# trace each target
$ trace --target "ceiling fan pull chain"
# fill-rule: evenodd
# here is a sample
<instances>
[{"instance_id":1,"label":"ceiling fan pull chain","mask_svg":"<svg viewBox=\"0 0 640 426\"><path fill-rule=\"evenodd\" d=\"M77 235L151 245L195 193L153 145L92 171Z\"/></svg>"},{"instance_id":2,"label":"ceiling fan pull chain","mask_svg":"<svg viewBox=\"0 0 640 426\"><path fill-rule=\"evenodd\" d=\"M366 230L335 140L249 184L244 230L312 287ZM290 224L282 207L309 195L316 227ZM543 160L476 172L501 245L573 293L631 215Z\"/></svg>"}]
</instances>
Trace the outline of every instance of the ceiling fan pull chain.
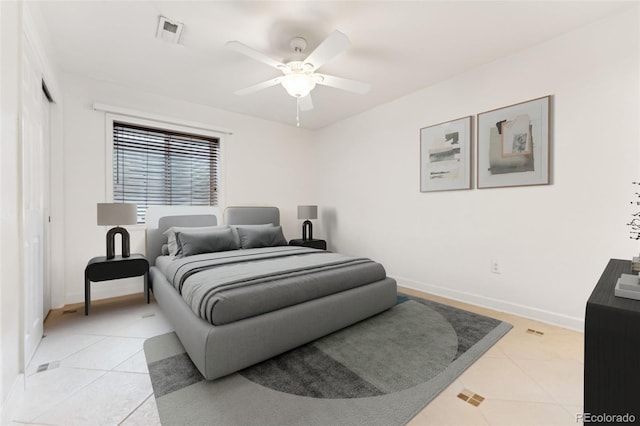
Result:
<instances>
[{"instance_id":1,"label":"ceiling fan pull chain","mask_svg":"<svg viewBox=\"0 0 640 426\"><path fill-rule=\"evenodd\" d=\"M296 115L297 127L300 127L299 110L300 112L300 97L296 97Z\"/></svg>"}]
</instances>

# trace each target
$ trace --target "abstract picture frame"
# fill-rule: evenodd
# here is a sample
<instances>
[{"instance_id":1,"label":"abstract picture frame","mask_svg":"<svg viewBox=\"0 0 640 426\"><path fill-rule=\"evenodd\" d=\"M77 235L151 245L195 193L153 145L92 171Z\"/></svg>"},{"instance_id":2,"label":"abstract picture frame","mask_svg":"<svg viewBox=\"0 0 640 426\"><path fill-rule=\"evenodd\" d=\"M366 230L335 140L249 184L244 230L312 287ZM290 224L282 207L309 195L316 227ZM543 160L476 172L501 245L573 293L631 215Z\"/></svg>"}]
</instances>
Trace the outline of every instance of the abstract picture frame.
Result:
<instances>
[{"instance_id":1,"label":"abstract picture frame","mask_svg":"<svg viewBox=\"0 0 640 426\"><path fill-rule=\"evenodd\" d=\"M550 123L551 113L550 108L551 96L545 96L477 114L477 148L476 157L477 189L518 186L541 185L550 184Z\"/></svg>"},{"instance_id":2,"label":"abstract picture frame","mask_svg":"<svg viewBox=\"0 0 640 426\"><path fill-rule=\"evenodd\" d=\"M472 189L472 116L464 117L429 126L420 129L420 192L427 192Z\"/></svg>"}]
</instances>

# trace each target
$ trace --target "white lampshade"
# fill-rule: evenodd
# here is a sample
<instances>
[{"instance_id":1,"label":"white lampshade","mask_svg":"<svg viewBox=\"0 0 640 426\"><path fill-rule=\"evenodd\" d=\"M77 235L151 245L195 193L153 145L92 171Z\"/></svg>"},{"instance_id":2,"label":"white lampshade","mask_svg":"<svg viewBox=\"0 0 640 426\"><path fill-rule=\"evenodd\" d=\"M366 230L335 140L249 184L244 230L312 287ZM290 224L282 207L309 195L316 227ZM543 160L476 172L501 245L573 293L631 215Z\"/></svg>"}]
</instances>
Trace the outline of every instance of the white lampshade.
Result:
<instances>
[{"instance_id":1,"label":"white lampshade","mask_svg":"<svg viewBox=\"0 0 640 426\"><path fill-rule=\"evenodd\" d=\"M299 98L307 96L316 86L316 82L314 78L306 74L299 73L295 73L284 76L281 82L282 85L291 96Z\"/></svg>"},{"instance_id":2,"label":"white lampshade","mask_svg":"<svg viewBox=\"0 0 640 426\"><path fill-rule=\"evenodd\" d=\"M298 206L297 209L297 215L298 219L304 220L313 219L317 219L317 206L315 205L308 205L304 206Z\"/></svg>"},{"instance_id":3,"label":"white lampshade","mask_svg":"<svg viewBox=\"0 0 640 426\"><path fill-rule=\"evenodd\" d=\"M137 223L137 204L133 203L97 203L97 225L128 225Z\"/></svg>"}]
</instances>

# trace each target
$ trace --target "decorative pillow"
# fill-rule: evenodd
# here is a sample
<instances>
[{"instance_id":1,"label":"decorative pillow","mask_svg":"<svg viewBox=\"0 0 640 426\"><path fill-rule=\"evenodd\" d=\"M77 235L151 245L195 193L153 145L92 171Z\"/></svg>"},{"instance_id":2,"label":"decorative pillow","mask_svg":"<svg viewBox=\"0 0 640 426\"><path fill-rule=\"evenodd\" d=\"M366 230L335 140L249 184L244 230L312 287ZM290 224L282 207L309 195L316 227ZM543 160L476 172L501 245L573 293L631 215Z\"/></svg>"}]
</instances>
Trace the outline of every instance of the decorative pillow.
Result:
<instances>
[{"instance_id":1,"label":"decorative pillow","mask_svg":"<svg viewBox=\"0 0 640 426\"><path fill-rule=\"evenodd\" d=\"M237 228L240 227L248 229L263 228L267 227L271 227L275 226L271 223L266 223L268 224L245 225L230 225L230 226L234 233L234 235L237 241L239 246L241 246L240 238L238 233Z\"/></svg>"},{"instance_id":2,"label":"decorative pillow","mask_svg":"<svg viewBox=\"0 0 640 426\"><path fill-rule=\"evenodd\" d=\"M176 239L180 248L179 256L189 256L197 254L218 252L238 249L239 247L232 230L228 227L226 228L203 231L192 231L188 230L182 231L176 231Z\"/></svg>"},{"instance_id":3,"label":"decorative pillow","mask_svg":"<svg viewBox=\"0 0 640 426\"><path fill-rule=\"evenodd\" d=\"M163 244L161 248L161 254L167 256L165 255L169 255L169 251L168 244Z\"/></svg>"},{"instance_id":4,"label":"decorative pillow","mask_svg":"<svg viewBox=\"0 0 640 426\"><path fill-rule=\"evenodd\" d=\"M247 227L240 226L236 227L240 240L241 247L244 249L254 248L269 247L288 245L287 241L283 234L281 226L261 227Z\"/></svg>"},{"instance_id":5,"label":"decorative pillow","mask_svg":"<svg viewBox=\"0 0 640 426\"><path fill-rule=\"evenodd\" d=\"M175 256L180 254L180 247L178 242L176 239L176 232L184 231L191 232L197 232L229 228L228 226L224 225L220 226L216 226L194 227L172 227L163 232L163 235L167 236L168 242L169 255Z\"/></svg>"}]
</instances>

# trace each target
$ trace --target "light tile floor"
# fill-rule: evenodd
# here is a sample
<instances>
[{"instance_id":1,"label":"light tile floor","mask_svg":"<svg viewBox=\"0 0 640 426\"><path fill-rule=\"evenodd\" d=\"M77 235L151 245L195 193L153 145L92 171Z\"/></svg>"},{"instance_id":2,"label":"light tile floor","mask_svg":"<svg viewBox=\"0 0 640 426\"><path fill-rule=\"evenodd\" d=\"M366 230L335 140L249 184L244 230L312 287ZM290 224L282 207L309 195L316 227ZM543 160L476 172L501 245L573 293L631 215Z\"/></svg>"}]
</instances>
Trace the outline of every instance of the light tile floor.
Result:
<instances>
[{"instance_id":1,"label":"light tile floor","mask_svg":"<svg viewBox=\"0 0 640 426\"><path fill-rule=\"evenodd\" d=\"M520 317L491 310L406 289L401 290L411 294L509 322L514 327L486 353L412 420L409 426L435 425L577 425L576 414L582 412L583 398L583 364L584 334ZM478 406L470 405L456 396L465 388L485 398ZM533 329L544 334L527 332Z\"/></svg>"},{"instance_id":2,"label":"light tile floor","mask_svg":"<svg viewBox=\"0 0 640 426\"><path fill-rule=\"evenodd\" d=\"M84 316L83 304L65 307L68 312L53 311L45 323L45 336L27 370L25 397L14 411L13 424L62 425L159 425L159 420L142 347L144 339L173 330L156 303L145 304L140 294L126 297L93 302L89 316ZM582 412L583 356L583 334L527 319L408 290L402 288L405 292L510 322L514 328L414 418L408 425L576 425L576 413ZM466 390L486 398L476 406L460 399L457 395ZM48 364L48 369L37 371L44 364ZM527 330L536 330L544 334L531 333Z\"/></svg>"}]
</instances>

